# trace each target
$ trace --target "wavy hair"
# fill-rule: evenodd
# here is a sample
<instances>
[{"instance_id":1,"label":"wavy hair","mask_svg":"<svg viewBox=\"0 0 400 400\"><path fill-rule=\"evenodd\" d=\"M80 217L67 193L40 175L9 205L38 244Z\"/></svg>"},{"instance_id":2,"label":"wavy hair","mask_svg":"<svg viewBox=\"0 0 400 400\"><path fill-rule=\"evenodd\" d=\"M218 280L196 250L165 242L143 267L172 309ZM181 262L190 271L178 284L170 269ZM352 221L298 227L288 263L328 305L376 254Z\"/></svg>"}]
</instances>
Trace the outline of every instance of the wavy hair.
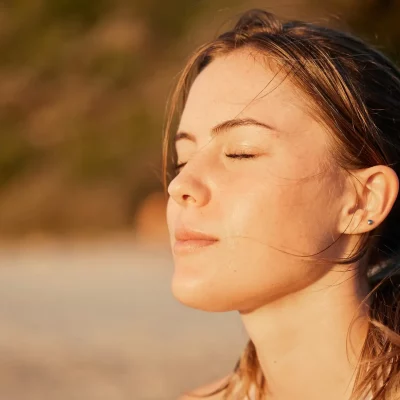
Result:
<instances>
[{"instance_id":1,"label":"wavy hair","mask_svg":"<svg viewBox=\"0 0 400 400\"><path fill-rule=\"evenodd\" d=\"M218 56L228 54L240 49L250 49L261 55L272 57L280 68L307 99L314 116L327 128L333 139L332 154L337 165L349 173L354 169L383 165L390 166L400 177L400 71L386 56L365 42L347 33L314 24L296 20L283 22L272 13L257 9L245 12L232 29L223 33L213 40L199 47L190 57L180 75L169 102L164 135L163 159L164 181L165 189L174 173L172 168L176 160L171 138L174 125L182 113L191 85L200 72ZM364 301L370 300L369 329L357 367L356 378L351 400L363 400L367 393L372 393L372 400L394 400L400 397L400 202L398 197L389 214L380 226L365 234L362 241L353 254L346 258L333 261L342 264L351 264L366 256L366 268L359 272L367 275L371 290ZM228 382L216 392L224 393L226 399L245 399L253 389L257 400L264 398L267 391L267 377L263 376L253 343L249 341Z\"/></svg>"}]
</instances>

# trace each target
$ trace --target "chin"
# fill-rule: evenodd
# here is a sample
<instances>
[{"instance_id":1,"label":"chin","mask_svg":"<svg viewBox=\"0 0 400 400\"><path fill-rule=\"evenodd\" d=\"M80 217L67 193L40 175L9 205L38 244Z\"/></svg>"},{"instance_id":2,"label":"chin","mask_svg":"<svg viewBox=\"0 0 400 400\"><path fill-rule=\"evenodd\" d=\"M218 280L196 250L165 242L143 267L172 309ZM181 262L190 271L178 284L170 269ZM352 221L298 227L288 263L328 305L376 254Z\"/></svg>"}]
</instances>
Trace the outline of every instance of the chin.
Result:
<instances>
[{"instance_id":1,"label":"chin","mask_svg":"<svg viewBox=\"0 0 400 400\"><path fill-rule=\"evenodd\" d=\"M185 282L174 277L172 281L171 288L173 296L181 303L186 306L203 311L212 312L225 312L237 310L232 300L221 291L217 293L209 289L213 286L207 285L202 285Z\"/></svg>"}]
</instances>

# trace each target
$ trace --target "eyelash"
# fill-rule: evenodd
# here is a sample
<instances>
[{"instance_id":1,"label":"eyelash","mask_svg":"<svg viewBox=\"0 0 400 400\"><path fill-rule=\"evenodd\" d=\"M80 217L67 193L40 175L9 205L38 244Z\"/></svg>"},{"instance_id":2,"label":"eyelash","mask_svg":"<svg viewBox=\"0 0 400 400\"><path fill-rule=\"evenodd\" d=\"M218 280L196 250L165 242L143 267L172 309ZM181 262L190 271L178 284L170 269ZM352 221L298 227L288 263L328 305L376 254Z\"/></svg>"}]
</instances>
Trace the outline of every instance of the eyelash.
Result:
<instances>
[{"instance_id":1,"label":"eyelash","mask_svg":"<svg viewBox=\"0 0 400 400\"><path fill-rule=\"evenodd\" d=\"M241 153L225 153L225 156L232 159L246 159L255 158L256 156L255 154ZM187 162L183 162L185 163L176 164L174 168L175 172L178 173L179 173L181 168L185 166Z\"/></svg>"}]
</instances>

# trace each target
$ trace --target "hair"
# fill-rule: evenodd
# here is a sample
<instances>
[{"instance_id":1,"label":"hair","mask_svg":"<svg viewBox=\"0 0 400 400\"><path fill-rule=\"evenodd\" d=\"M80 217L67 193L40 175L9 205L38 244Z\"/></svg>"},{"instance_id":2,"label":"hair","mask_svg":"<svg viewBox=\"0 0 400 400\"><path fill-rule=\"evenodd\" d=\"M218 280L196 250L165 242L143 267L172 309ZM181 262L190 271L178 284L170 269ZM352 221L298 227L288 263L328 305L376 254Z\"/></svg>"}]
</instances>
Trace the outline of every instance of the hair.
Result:
<instances>
[{"instance_id":1,"label":"hair","mask_svg":"<svg viewBox=\"0 0 400 400\"><path fill-rule=\"evenodd\" d=\"M400 177L400 71L387 57L370 45L348 33L315 24L296 20L283 22L270 12L256 9L244 13L233 28L223 33L213 40L199 47L190 57L180 75L167 107L168 112L165 125L163 154L164 184L166 188L174 173L172 168L176 158L171 139L172 129L180 117L194 79L217 57L229 54L241 49L248 49L262 56L272 57L278 66L307 99L307 105L321 124L326 127L332 139L331 154L338 167L351 174L351 170L381 165L390 166ZM367 275L370 291L365 300L370 299L368 332L356 371L356 377L351 400L363 399L368 392L373 394L372 400L394 400L394 394L400 388L400 202L398 197L386 219L376 228L363 235L363 239L353 255L334 261L343 264L352 264L364 257L366 267L361 271ZM227 384L216 391L231 399L245 399L255 387L256 399L263 399L267 391L267 379L262 372L254 345L250 339Z\"/></svg>"}]
</instances>

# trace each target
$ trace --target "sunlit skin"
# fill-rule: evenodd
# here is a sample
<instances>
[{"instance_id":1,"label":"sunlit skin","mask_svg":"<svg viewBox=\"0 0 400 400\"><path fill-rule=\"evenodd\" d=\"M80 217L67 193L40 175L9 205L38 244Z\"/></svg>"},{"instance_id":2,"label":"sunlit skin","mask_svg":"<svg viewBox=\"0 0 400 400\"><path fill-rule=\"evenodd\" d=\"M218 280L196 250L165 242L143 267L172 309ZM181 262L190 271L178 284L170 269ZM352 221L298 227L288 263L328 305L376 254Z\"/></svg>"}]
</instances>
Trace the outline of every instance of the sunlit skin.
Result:
<instances>
[{"instance_id":1,"label":"sunlit skin","mask_svg":"<svg viewBox=\"0 0 400 400\"><path fill-rule=\"evenodd\" d=\"M348 257L362 234L378 226L388 214L398 193L398 178L389 167L379 166L353 171L353 177L334 164L330 151L330 135L305 107L307 100L284 74L278 73L274 63L248 50L240 50L214 60L194 81L180 121L176 144L178 163L186 163L168 187L169 196L167 215L174 260L173 293L178 300L191 307L209 311L239 311L248 334L253 341L270 390L269 400L347 400L351 392L355 363L367 332L366 314L368 306L359 307L369 289L365 278L355 274L358 264L342 266L329 262L321 262L321 258ZM174 251L178 226L194 230L217 238L217 242L189 251ZM353 317L358 319L351 331L348 358L346 352L346 336ZM323 251L345 231L334 245ZM366 223L368 219L375 221L372 227Z\"/></svg>"}]
</instances>

